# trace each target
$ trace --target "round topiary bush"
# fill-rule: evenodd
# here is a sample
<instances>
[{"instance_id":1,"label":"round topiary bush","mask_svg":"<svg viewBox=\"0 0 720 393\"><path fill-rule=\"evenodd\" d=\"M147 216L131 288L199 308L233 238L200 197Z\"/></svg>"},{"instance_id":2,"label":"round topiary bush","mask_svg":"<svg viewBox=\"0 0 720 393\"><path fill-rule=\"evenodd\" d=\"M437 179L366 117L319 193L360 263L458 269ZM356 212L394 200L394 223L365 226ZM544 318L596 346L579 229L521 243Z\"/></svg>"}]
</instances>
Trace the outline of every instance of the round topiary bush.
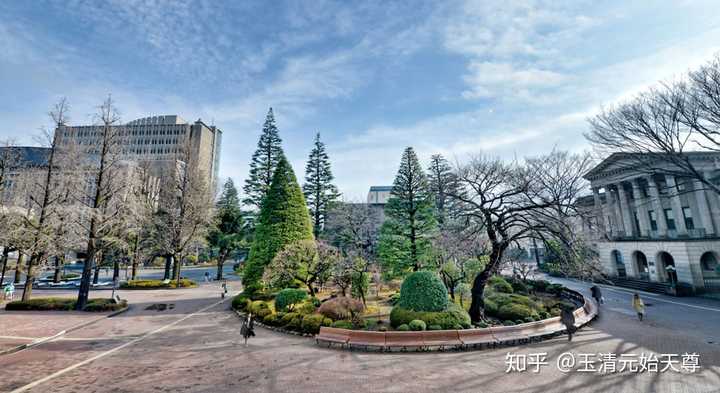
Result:
<instances>
[{"instance_id":1,"label":"round topiary bush","mask_svg":"<svg viewBox=\"0 0 720 393\"><path fill-rule=\"evenodd\" d=\"M411 331L422 331L426 330L426 325L424 321L420 320L412 320L408 325Z\"/></svg>"},{"instance_id":2,"label":"round topiary bush","mask_svg":"<svg viewBox=\"0 0 720 393\"><path fill-rule=\"evenodd\" d=\"M282 290L276 295L275 300L275 306L276 310L281 311L288 311L293 309L294 305L301 302L308 297L306 291L299 289L286 288Z\"/></svg>"},{"instance_id":3,"label":"round topiary bush","mask_svg":"<svg viewBox=\"0 0 720 393\"><path fill-rule=\"evenodd\" d=\"M438 312L445 310L448 304L448 297L447 290L441 280L434 273L427 271L420 271L409 274L402 283L400 295L397 305L402 308L413 311Z\"/></svg>"},{"instance_id":4,"label":"round topiary bush","mask_svg":"<svg viewBox=\"0 0 720 393\"><path fill-rule=\"evenodd\" d=\"M396 330L399 331L409 331L410 329L408 325L409 324L403 324L399 326L398 326Z\"/></svg>"},{"instance_id":5,"label":"round topiary bush","mask_svg":"<svg viewBox=\"0 0 720 393\"><path fill-rule=\"evenodd\" d=\"M427 330L442 330L442 326L438 325L432 325L428 326Z\"/></svg>"},{"instance_id":6,"label":"round topiary bush","mask_svg":"<svg viewBox=\"0 0 720 393\"><path fill-rule=\"evenodd\" d=\"M303 333L314 334L318 334L324 318L322 314L310 314L310 315L306 315L302 318L301 327Z\"/></svg>"},{"instance_id":7,"label":"round topiary bush","mask_svg":"<svg viewBox=\"0 0 720 393\"><path fill-rule=\"evenodd\" d=\"M534 311L527 306L520 304L516 304L512 303L500 307L498 310L497 315L498 318L504 320L521 321L529 317L534 317L538 316Z\"/></svg>"},{"instance_id":8,"label":"round topiary bush","mask_svg":"<svg viewBox=\"0 0 720 393\"><path fill-rule=\"evenodd\" d=\"M513 293L513 288L511 284L506 281L503 277L499 276L493 276L488 280L489 285L495 292L508 293Z\"/></svg>"}]
</instances>

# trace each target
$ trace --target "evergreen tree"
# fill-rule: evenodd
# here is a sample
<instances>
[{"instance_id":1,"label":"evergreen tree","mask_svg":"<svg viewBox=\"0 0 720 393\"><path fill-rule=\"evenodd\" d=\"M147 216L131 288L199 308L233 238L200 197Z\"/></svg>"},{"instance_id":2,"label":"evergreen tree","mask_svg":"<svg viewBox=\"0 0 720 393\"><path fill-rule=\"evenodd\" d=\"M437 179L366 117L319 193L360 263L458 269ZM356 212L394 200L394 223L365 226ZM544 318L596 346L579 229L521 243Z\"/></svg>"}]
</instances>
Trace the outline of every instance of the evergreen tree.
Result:
<instances>
[{"instance_id":1,"label":"evergreen tree","mask_svg":"<svg viewBox=\"0 0 720 393\"><path fill-rule=\"evenodd\" d=\"M313 222L313 233L317 238L324 226L326 215L332 203L336 201L339 195L337 188L332 182L334 178L332 174L330 161L325 149L325 144L320 141L320 134L317 133L312 151L310 153L306 168L305 184L303 186L303 190L310 212L311 218Z\"/></svg>"},{"instance_id":2,"label":"evergreen tree","mask_svg":"<svg viewBox=\"0 0 720 393\"><path fill-rule=\"evenodd\" d=\"M225 262L231 255L242 247L245 233L244 228L244 215L240 208L238 192L231 178L228 179L223 186L223 191L219 199L216 204L216 211L213 225L208 234L207 240L210 246L218 251L216 280L222 280L223 268Z\"/></svg>"},{"instance_id":3,"label":"evergreen tree","mask_svg":"<svg viewBox=\"0 0 720 393\"><path fill-rule=\"evenodd\" d=\"M429 189L433 197L436 216L438 222L441 226L445 224L446 220L452 215L452 209L450 196L455 194L457 189L457 181L451 167L445 158L439 154L431 156L430 164L428 170L428 177Z\"/></svg>"},{"instance_id":4,"label":"evergreen tree","mask_svg":"<svg viewBox=\"0 0 720 393\"><path fill-rule=\"evenodd\" d=\"M389 200L385 207L385 214L387 218L381 230L379 250L380 256L387 268L392 273L397 274L410 268L414 271L419 270L427 259L430 249L430 237L436 228L437 224L434 215L432 199L425 173L422 168L413 149L409 146L403 153L399 170L394 183Z\"/></svg>"},{"instance_id":5,"label":"evergreen tree","mask_svg":"<svg viewBox=\"0 0 720 393\"><path fill-rule=\"evenodd\" d=\"M292 168L283 155L278 162L267 196L262 204L249 257L243 272L243 282L247 292L251 293L258 289L265 267L270 263L277 253L287 245L302 240L313 240L312 225L305 200Z\"/></svg>"},{"instance_id":6,"label":"evergreen tree","mask_svg":"<svg viewBox=\"0 0 720 393\"><path fill-rule=\"evenodd\" d=\"M246 196L242 203L252 207L260 208L263 200L269 190L273 177L274 172L283 153L281 143L272 108L270 108L268 112L258 144L258 146L251 159L249 176L243 189Z\"/></svg>"}]
</instances>

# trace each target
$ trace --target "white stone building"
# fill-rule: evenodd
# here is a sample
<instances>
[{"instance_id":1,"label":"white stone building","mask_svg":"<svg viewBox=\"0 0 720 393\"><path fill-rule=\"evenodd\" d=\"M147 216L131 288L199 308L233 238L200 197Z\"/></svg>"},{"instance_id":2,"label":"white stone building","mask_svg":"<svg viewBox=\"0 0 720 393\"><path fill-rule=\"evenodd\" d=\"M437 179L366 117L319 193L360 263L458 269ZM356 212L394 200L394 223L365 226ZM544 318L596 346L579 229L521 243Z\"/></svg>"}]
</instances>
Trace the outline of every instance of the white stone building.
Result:
<instances>
[{"instance_id":1,"label":"white stone building","mask_svg":"<svg viewBox=\"0 0 720 393\"><path fill-rule=\"evenodd\" d=\"M639 169L635 156L619 153L610 156L586 174L585 178L591 182L594 202L597 248L603 268L610 276L664 283L689 283L697 292L720 292L720 274L717 269L720 258L720 194L707 189L699 180L668 175L672 170L655 170L651 173ZM714 184L720 181L720 153L704 152L686 153L695 168Z\"/></svg>"}]
</instances>

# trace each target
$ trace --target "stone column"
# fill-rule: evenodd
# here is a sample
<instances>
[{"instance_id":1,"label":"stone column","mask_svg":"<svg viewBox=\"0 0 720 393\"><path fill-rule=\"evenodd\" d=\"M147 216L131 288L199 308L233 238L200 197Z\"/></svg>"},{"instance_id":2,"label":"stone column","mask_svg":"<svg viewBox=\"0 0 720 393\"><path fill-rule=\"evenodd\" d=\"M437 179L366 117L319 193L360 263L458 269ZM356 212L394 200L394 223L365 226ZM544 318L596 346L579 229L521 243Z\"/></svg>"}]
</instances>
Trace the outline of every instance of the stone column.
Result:
<instances>
[{"instance_id":1,"label":"stone column","mask_svg":"<svg viewBox=\"0 0 720 393\"><path fill-rule=\"evenodd\" d=\"M710 235L714 235L715 233L712 217L710 209L704 188L705 188L703 184L698 180L694 180L693 183L694 190L693 192L697 200L698 208L700 215L699 219L702 226L705 230L706 234Z\"/></svg>"},{"instance_id":2,"label":"stone column","mask_svg":"<svg viewBox=\"0 0 720 393\"><path fill-rule=\"evenodd\" d=\"M658 235L662 237L667 236L667 225L664 212L657 185L652 177L648 177L647 180L648 181L650 197L652 201L656 215L657 224L658 228Z\"/></svg>"},{"instance_id":3,"label":"stone column","mask_svg":"<svg viewBox=\"0 0 720 393\"><path fill-rule=\"evenodd\" d=\"M641 236L650 236L650 226L648 212L646 207L642 200L643 198L640 186L639 179L636 179L631 182L632 184L632 190L639 223L639 231Z\"/></svg>"},{"instance_id":4,"label":"stone column","mask_svg":"<svg viewBox=\"0 0 720 393\"><path fill-rule=\"evenodd\" d=\"M624 226L620 209L617 196L612 190L612 185L605 185L607 196L610 202L610 209L613 220L611 224L611 232L614 237L619 231L624 231Z\"/></svg>"},{"instance_id":5,"label":"stone column","mask_svg":"<svg viewBox=\"0 0 720 393\"><path fill-rule=\"evenodd\" d=\"M671 206L675 219L675 223L678 235L687 235L687 229L685 224L684 215L682 209L682 204L680 199L676 182L675 177L670 175L665 175L666 182L671 200Z\"/></svg>"},{"instance_id":6,"label":"stone column","mask_svg":"<svg viewBox=\"0 0 720 393\"><path fill-rule=\"evenodd\" d=\"M634 220L631 209L628 203L628 199L624 187L622 183L618 183L617 187L618 189L618 195L620 202L620 208L622 216L623 223L623 227L625 231L625 236L634 236L636 232L634 229L635 225Z\"/></svg>"},{"instance_id":7,"label":"stone column","mask_svg":"<svg viewBox=\"0 0 720 393\"><path fill-rule=\"evenodd\" d=\"M711 219L716 233L720 233L720 194L719 194L713 190L710 190L705 193L709 203L709 207L711 212ZM706 171L703 175L708 182L712 175L710 171Z\"/></svg>"},{"instance_id":8,"label":"stone column","mask_svg":"<svg viewBox=\"0 0 720 393\"><path fill-rule=\"evenodd\" d=\"M607 231L607 227L605 224L605 217L601 199L599 192L599 187L594 187L592 188L594 200L594 204L597 220L597 225L599 226L598 231L604 235Z\"/></svg>"}]
</instances>

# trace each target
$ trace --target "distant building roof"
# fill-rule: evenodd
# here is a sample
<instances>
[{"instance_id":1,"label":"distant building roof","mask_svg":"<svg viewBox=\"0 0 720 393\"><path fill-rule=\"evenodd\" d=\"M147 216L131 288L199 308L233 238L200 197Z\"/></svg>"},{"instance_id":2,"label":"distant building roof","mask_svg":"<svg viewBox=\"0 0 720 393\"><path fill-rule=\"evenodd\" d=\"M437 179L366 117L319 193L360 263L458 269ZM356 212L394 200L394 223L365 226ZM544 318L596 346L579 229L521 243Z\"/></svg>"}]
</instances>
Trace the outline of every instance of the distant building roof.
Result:
<instances>
[{"instance_id":1,"label":"distant building roof","mask_svg":"<svg viewBox=\"0 0 720 393\"><path fill-rule=\"evenodd\" d=\"M393 187L394 186L371 186L370 188L370 192L377 191L391 191Z\"/></svg>"},{"instance_id":2,"label":"distant building roof","mask_svg":"<svg viewBox=\"0 0 720 393\"><path fill-rule=\"evenodd\" d=\"M10 147L0 147L0 155L4 155L6 152L12 155L12 159L14 162L14 167L39 167L46 166L49 158L50 148L40 147L28 147L12 146Z\"/></svg>"}]
</instances>

